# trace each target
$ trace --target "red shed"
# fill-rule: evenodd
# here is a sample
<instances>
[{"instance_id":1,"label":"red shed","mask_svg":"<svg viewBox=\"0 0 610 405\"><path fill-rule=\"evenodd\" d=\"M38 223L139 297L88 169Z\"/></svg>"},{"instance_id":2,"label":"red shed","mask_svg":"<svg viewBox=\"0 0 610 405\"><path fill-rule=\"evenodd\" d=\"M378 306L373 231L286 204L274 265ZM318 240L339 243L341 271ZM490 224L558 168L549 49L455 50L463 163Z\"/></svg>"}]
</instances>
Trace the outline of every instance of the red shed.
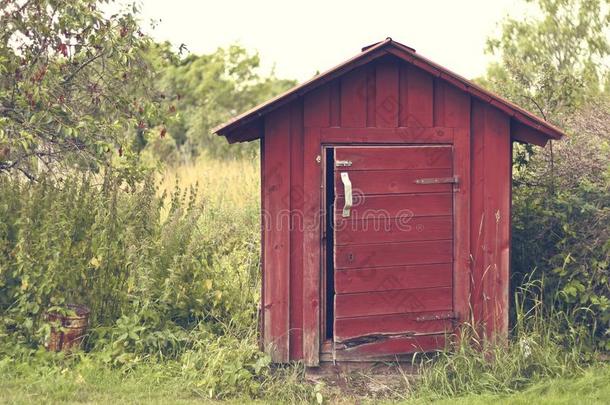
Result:
<instances>
[{"instance_id":1,"label":"red shed","mask_svg":"<svg viewBox=\"0 0 610 405\"><path fill-rule=\"evenodd\" d=\"M303 359L308 366L327 360L373 360L396 355L444 348L446 336L462 322L476 322L488 338L506 335L508 328L508 298L511 198L511 158L513 141L545 145L547 141L561 138L564 133L534 115L417 54L414 49L389 39L365 48L357 56L220 126L216 131L233 143L261 139L262 213L262 342L276 363Z\"/></svg>"}]
</instances>

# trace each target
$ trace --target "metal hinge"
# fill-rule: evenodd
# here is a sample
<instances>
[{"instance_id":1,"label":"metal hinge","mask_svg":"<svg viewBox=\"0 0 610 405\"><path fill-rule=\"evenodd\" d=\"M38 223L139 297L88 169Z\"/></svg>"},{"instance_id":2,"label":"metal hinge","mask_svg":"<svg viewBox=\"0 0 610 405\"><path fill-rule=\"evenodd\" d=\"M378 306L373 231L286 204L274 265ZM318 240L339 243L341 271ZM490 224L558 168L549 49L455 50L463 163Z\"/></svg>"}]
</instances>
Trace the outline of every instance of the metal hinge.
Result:
<instances>
[{"instance_id":1,"label":"metal hinge","mask_svg":"<svg viewBox=\"0 0 610 405\"><path fill-rule=\"evenodd\" d=\"M336 163L336 167L351 167L352 165L352 161L346 160L337 160Z\"/></svg>"},{"instance_id":2,"label":"metal hinge","mask_svg":"<svg viewBox=\"0 0 610 405\"><path fill-rule=\"evenodd\" d=\"M459 315L458 314L453 312L448 312L450 313L445 313L430 315L426 315L420 316L416 318L416 322L420 322L438 320L453 320L455 321L459 319Z\"/></svg>"},{"instance_id":3,"label":"metal hinge","mask_svg":"<svg viewBox=\"0 0 610 405\"><path fill-rule=\"evenodd\" d=\"M453 177L435 178L426 178L416 179L415 182L416 184L420 184L424 185L429 184L458 184L459 180L457 176L451 176Z\"/></svg>"}]
</instances>

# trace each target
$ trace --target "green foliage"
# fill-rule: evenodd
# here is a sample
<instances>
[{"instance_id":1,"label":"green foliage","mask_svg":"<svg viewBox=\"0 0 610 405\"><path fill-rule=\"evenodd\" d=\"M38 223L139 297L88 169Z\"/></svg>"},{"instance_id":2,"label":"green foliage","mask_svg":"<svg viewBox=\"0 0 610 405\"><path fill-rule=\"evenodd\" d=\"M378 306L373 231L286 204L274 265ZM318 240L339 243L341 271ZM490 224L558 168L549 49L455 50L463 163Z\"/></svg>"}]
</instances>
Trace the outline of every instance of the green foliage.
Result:
<instances>
[{"instance_id":1,"label":"green foliage","mask_svg":"<svg viewBox=\"0 0 610 405\"><path fill-rule=\"evenodd\" d=\"M41 171L59 172L72 167L97 172L108 166L130 181L141 180L148 165L159 162L182 162L203 153L215 156L256 156L258 144L250 143L230 148L225 140L212 134L211 129L226 120L272 97L294 85L294 81L277 79L273 74L263 77L259 71L259 57L236 45L203 56L191 55L182 58L174 53L168 43L156 44L140 31L136 5L109 16L107 10L114 0L92 0L64 1L34 0L22 2L11 0L0 2L0 140L0 172L19 171L34 180ZM140 153L144 148L146 158L142 161Z\"/></svg>"},{"instance_id":2,"label":"green foliage","mask_svg":"<svg viewBox=\"0 0 610 405\"><path fill-rule=\"evenodd\" d=\"M476 329L466 325L462 328L462 338L453 351L441 353L431 359L422 361L421 380L415 388L416 395L428 398L454 397L468 394L497 393L513 393L547 379L573 376L581 373L591 358L584 349L591 338L591 331L577 324L574 320L577 310L572 309L568 312L561 310L564 306L560 301L554 300L555 306L545 306L544 283L535 281L527 283L517 291L515 300L517 317L509 342L497 344L481 339ZM472 341L480 343L473 346Z\"/></svg>"},{"instance_id":3,"label":"green foliage","mask_svg":"<svg viewBox=\"0 0 610 405\"><path fill-rule=\"evenodd\" d=\"M165 140L153 139L150 144L158 157L175 160L181 156L188 157L204 153L216 157L255 156L259 147L257 142L229 146L226 140L211 133L211 129L234 116L272 97L294 85L294 81L277 79L273 74L267 77L262 77L258 70L260 62L258 54L251 54L241 47L235 45L222 49L208 55L190 55L165 69L159 87L167 98L171 110L177 109L180 117L167 127L168 131L177 150L171 155L171 148Z\"/></svg>"},{"instance_id":4,"label":"green foliage","mask_svg":"<svg viewBox=\"0 0 610 405\"><path fill-rule=\"evenodd\" d=\"M198 186L181 188L178 181L169 196L162 192L141 164L140 153L154 161L179 162L198 155L253 157L257 143L228 148L224 139L212 135L210 128L289 87L293 82L259 75L259 58L236 45L208 55L177 58L166 44L154 44L139 32L133 9L106 18L98 8L107 1L83 0L68 2L38 0L0 2L0 172L0 264L0 374L11 379L59 386L46 398L92 400L122 379L163 387L175 400L264 397L277 402L325 401L322 385L306 386L301 365L272 369L269 357L257 350L256 331L259 296L259 206L256 198L258 183L249 181L242 165L220 181L203 183L203 196ZM537 0L542 17L534 20L505 20L502 36L489 42L489 50L501 58L490 69L486 83L510 98L568 129L573 135L568 141L535 155L530 148L516 147L515 166L513 250L514 330L508 345L495 346L485 341L475 348L464 338L454 353L441 353L425 365L420 385L405 392L427 399L475 393L513 393L545 379L578 375L589 360L588 349L610 349L610 153L607 59L609 13L600 0ZM82 352L55 355L42 349L51 327L44 319L44 311L64 308L67 303L85 304L91 308L91 326ZM208 167L188 166L206 180L226 171L227 161ZM546 283L524 284L532 271ZM17 170L37 182L26 182L10 172ZM477 330L464 330L465 336L479 342ZM100 374L108 386L95 385Z\"/></svg>"},{"instance_id":5,"label":"green foliage","mask_svg":"<svg viewBox=\"0 0 610 405\"><path fill-rule=\"evenodd\" d=\"M259 286L258 269L258 205L245 205L234 210L224 208L199 197L196 189L175 191L167 197L166 207L151 179L136 187L129 187L108 172L103 179L75 176L56 181L46 178L37 183L25 183L7 176L0 177L0 207L3 220L0 235L2 251L0 269L0 354L6 368L19 368L26 362L53 374L64 368L72 374L95 361L97 369L116 368L117 373L138 369L164 368L162 379L178 385L191 397L218 398L230 396L291 395L309 395L295 382L295 390L283 392L270 373L270 358L258 350L255 329ZM91 328L85 343L88 354L69 356L47 353L41 348L50 329L41 316L46 309L63 305L67 302L83 303L91 308Z\"/></svg>"},{"instance_id":6,"label":"green foliage","mask_svg":"<svg viewBox=\"0 0 610 405\"><path fill-rule=\"evenodd\" d=\"M601 101L596 104L585 107L564 121L571 134L569 138L555 146L552 158L548 150L535 156L526 167L515 171L513 194L513 256L512 265L514 286L518 286L532 269L537 268L537 274L544 275L549 289L561 291L561 300L574 307L585 306L590 310L581 312L575 321L595 329L599 348L610 351L610 162L608 158L610 147L607 129L610 124L610 103Z\"/></svg>"},{"instance_id":7,"label":"green foliage","mask_svg":"<svg viewBox=\"0 0 610 405\"><path fill-rule=\"evenodd\" d=\"M547 120L556 121L562 113L572 111L583 102L597 96L610 81L608 73L610 11L605 0L525 0L533 6L535 18L507 18L502 22L500 36L488 40L487 51L499 58L498 62L491 64L483 83L487 87L491 88L529 110L537 113Z\"/></svg>"},{"instance_id":8,"label":"green foliage","mask_svg":"<svg viewBox=\"0 0 610 405\"><path fill-rule=\"evenodd\" d=\"M17 1L10 0L0 2L0 117L0 172L17 170L34 179L39 171L53 171L77 165L82 169L94 169L111 164L131 179L141 177L133 147L136 131L141 135L167 118L167 113L161 106L152 85L156 80L156 72L145 57L146 50L151 44L151 40L140 32L135 15L138 11L135 7L107 17L103 10L110 1L98 0L53 1L47 0Z\"/></svg>"},{"instance_id":9,"label":"green foliage","mask_svg":"<svg viewBox=\"0 0 610 405\"><path fill-rule=\"evenodd\" d=\"M251 248L258 240L256 207L245 208L242 218L227 217L228 213L199 201L195 188L187 192L177 189L170 197L170 206L165 219L161 220L162 199L156 196L157 189L150 179L138 186L128 187L109 172L98 184L90 177L66 177L59 181L47 179L31 185L8 177L0 177L0 216L5 219L0 233L2 250L0 273L1 322L12 337L35 346L44 341L42 313L50 307L72 302L85 304L91 308L93 330L88 343L88 347L113 347L112 360L122 362L121 353L144 354L175 357L190 340L188 334L193 328L204 327L205 331L220 334L228 326L236 328L237 333L248 333L255 322L255 303L258 297L258 249Z\"/></svg>"}]
</instances>

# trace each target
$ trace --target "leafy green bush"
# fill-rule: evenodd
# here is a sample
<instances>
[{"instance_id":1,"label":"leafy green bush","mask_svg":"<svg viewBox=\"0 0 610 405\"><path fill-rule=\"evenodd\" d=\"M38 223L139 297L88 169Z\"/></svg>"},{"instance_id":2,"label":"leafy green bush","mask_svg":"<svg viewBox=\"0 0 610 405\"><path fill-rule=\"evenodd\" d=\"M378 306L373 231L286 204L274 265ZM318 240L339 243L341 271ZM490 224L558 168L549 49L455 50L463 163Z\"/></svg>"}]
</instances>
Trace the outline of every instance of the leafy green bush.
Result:
<instances>
[{"instance_id":1,"label":"leafy green bush","mask_svg":"<svg viewBox=\"0 0 610 405\"><path fill-rule=\"evenodd\" d=\"M232 45L205 55L190 55L166 66L162 70L157 86L171 102L171 106L181 113L167 125L167 137L174 139L174 153L187 158L204 154L220 159L240 157L249 158L257 155L259 142L252 142L230 145L223 139L212 133L212 128L245 111L279 94L297 84L292 80L277 79L273 71L267 76L260 70L260 59L258 54L249 52L239 45ZM167 156L171 150L166 143L162 145L157 141L152 141L147 149L160 159ZM169 163L173 160L164 160Z\"/></svg>"},{"instance_id":2,"label":"leafy green bush","mask_svg":"<svg viewBox=\"0 0 610 405\"><path fill-rule=\"evenodd\" d=\"M89 350L111 353L112 361L122 363L141 355L176 358L195 345L200 336L193 336L193 330L222 337L228 327L236 337L250 335L256 322L256 303L258 299L258 206L244 207L237 216L234 211L206 204L206 198L199 199L196 187L185 191L177 188L168 198L170 207L165 211L152 178L137 187L127 187L110 173L100 181L87 177L69 177L59 180L45 179L38 183L25 183L9 177L0 177L0 216L3 220L0 229L0 322L11 339L33 347L43 344L50 327L43 320L44 311L72 303L86 304L91 310L91 331L86 343Z\"/></svg>"},{"instance_id":3,"label":"leafy green bush","mask_svg":"<svg viewBox=\"0 0 610 405\"><path fill-rule=\"evenodd\" d=\"M512 259L513 289L518 288L533 269L537 269L536 274L544 277L548 291L560 291L560 301L572 308L586 307L589 311L580 311L574 322L595 329L596 345L599 349L610 350L610 158L610 139L606 130L610 124L610 102L598 101L565 118L565 125L570 134L568 138L554 145L554 151L549 148L532 156L525 152L525 165L515 167L513 194L513 255Z\"/></svg>"}]
</instances>

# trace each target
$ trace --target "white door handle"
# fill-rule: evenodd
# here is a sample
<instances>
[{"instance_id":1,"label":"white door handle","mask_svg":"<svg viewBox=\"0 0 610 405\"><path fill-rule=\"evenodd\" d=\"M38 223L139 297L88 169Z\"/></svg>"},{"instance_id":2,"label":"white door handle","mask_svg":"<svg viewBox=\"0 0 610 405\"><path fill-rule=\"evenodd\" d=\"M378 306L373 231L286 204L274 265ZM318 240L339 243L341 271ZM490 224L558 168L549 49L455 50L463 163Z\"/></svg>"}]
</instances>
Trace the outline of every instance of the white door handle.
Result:
<instances>
[{"instance_id":1,"label":"white door handle","mask_svg":"<svg viewBox=\"0 0 610 405\"><path fill-rule=\"evenodd\" d=\"M349 217L350 215L353 202L352 193L352 185L347 172L341 172L341 178L344 188L344 193L345 203L343 208L342 217Z\"/></svg>"}]
</instances>

